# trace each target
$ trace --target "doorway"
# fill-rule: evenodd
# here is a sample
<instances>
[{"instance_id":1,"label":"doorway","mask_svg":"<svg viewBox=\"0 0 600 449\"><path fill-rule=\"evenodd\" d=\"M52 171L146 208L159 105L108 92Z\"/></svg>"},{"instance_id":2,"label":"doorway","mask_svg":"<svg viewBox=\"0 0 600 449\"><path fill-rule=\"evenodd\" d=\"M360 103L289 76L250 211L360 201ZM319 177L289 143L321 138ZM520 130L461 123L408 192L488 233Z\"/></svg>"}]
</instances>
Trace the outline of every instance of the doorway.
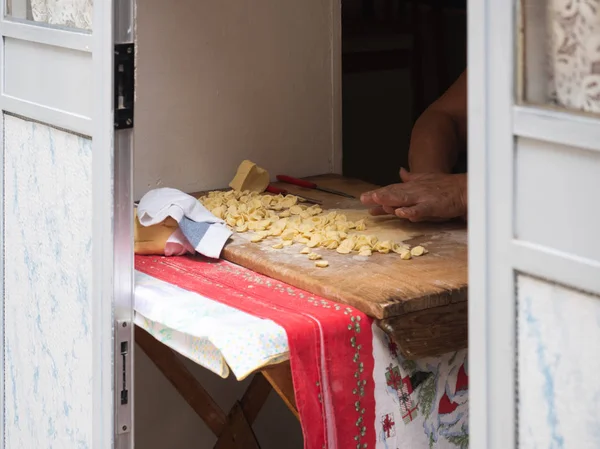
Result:
<instances>
[{"instance_id":1,"label":"doorway","mask_svg":"<svg viewBox=\"0 0 600 449\"><path fill-rule=\"evenodd\" d=\"M359 178L375 184L385 185L399 181L398 171L401 166L407 167L409 142L412 125L421 112L445 91L466 67L466 0L445 1L427 0L342 0L342 25L343 171L346 176Z\"/></svg>"}]
</instances>

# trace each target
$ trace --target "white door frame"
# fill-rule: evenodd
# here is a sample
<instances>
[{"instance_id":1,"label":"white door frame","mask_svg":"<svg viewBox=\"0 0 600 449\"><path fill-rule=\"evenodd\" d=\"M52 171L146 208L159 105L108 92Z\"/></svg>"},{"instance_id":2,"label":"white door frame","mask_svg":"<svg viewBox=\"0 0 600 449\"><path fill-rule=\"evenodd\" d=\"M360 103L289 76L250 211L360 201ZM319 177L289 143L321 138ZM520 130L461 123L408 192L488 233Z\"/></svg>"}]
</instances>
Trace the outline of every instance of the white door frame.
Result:
<instances>
[{"instance_id":1,"label":"white door frame","mask_svg":"<svg viewBox=\"0 0 600 449\"><path fill-rule=\"evenodd\" d=\"M107 158L102 158L102 166L112 170L114 177L110 200L111 208L104 221L105 226L112 225L112 235L106 241L113 241L112 261L106 260L107 265L112 262L112 285L107 282L98 289L109 295L108 287L112 287L115 330L115 387L114 391L115 449L132 449L134 445L134 352L135 346L134 301L133 194L133 154L134 146L133 117L128 129L116 129L115 111L118 107L115 103L115 76L116 70L114 57L116 44L132 44L130 57L135 58L135 50L133 46L135 39L135 0L114 0L111 6L98 4L97 0L94 7L102 8L105 14L111 14L114 19L112 32L108 34L110 42L99 54L112 56L106 61L98 62L97 74L104 73L105 81L97 83L104 87L110 86L102 95L104 108L110 108L111 123L102 123L102 128L97 131L112 139L113 153ZM128 403L124 406L121 402L123 370L126 370ZM127 342L127 352L126 356L121 353L122 342ZM133 102L134 88L130 93ZM108 219L109 215L113 219L111 224Z\"/></svg>"},{"instance_id":2,"label":"white door frame","mask_svg":"<svg viewBox=\"0 0 600 449\"><path fill-rule=\"evenodd\" d=\"M469 414L470 446L475 448L508 449L515 447L515 318L513 273L507 247L512 240L512 205L510 201L492 202L499 196L496 189L506 189L506 198L512 198L512 159L513 145L512 122L513 90L513 34L514 0L468 0L468 111L469 205L469 348L470 410ZM505 178L500 180L494 173L501 173Z\"/></svg>"}]
</instances>

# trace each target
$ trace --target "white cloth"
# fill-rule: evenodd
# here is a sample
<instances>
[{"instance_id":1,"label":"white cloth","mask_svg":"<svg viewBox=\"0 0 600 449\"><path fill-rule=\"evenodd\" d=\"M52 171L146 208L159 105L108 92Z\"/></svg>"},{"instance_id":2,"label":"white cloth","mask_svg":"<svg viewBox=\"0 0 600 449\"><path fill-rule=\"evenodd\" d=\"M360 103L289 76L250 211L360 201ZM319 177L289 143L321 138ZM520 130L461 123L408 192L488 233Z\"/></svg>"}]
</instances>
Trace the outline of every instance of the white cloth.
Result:
<instances>
[{"instance_id":1,"label":"white cloth","mask_svg":"<svg viewBox=\"0 0 600 449\"><path fill-rule=\"evenodd\" d=\"M176 189L170 188L160 188L149 191L145 194L140 201L138 207L138 216L140 223L144 226L150 226L160 223L170 216L178 222L185 216L196 222L223 223L223 220L217 218L210 212L196 199L190 195Z\"/></svg>"},{"instance_id":2,"label":"white cloth","mask_svg":"<svg viewBox=\"0 0 600 449\"><path fill-rule=\"evenodd\" d=\"M138 207L138 218L141 226L150 226L158 224L170 217L177 221L180 227L168 240L165 255L181 255L188 251L197 251L201 254L213 258L218 258L226 242L232 234L221 219L217 218L209 211L195 198L174 188L161 188L149 191L140 201Z\"/></svg>"}]
</instances>

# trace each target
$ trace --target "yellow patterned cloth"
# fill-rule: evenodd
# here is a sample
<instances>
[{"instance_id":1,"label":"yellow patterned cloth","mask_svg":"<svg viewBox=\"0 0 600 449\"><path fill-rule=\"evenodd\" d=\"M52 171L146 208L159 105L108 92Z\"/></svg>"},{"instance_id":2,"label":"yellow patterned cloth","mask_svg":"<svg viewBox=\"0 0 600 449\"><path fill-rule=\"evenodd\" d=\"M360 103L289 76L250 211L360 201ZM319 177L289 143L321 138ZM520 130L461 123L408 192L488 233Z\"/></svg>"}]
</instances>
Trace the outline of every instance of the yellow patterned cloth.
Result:
<instances>
[{"instance_id":1,"label":"yellow patterned cloth","mask_svg":"<svg viewBox=\"0 0 600 449\"><path fill-rule=\"evenodd\" d=\"M272 321L256 317L213 300L136 271L135 278L135 322L154 337L177 352L209 370L224 378L228 377L230 368L239 381L262 367L289 359L288 340L284 329Z\"/></svg>"}]
</instances>

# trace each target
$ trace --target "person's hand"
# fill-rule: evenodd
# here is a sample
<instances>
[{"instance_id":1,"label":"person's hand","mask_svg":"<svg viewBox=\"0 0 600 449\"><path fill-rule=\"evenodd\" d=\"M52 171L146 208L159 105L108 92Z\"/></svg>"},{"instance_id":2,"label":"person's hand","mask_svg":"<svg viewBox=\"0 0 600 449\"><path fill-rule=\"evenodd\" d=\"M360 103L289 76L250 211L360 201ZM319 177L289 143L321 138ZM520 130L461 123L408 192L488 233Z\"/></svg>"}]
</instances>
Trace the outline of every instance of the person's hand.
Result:
<instances>
[{"instance_id":1,"label":"person's hand","mask_svg":"<svg viewBox=\"0 0 600 449\"><path fill-rule=\"evenodd\" d=\"M403 183L390 185L361 195L361 202L372 208L368 211L373 215L393 214L397 216L414 222L421 221L432 221L445 220L460 217L466 218L467 212L467 174L410 173L402 168L400 174Z\"/></svg>"}]
</instances>

